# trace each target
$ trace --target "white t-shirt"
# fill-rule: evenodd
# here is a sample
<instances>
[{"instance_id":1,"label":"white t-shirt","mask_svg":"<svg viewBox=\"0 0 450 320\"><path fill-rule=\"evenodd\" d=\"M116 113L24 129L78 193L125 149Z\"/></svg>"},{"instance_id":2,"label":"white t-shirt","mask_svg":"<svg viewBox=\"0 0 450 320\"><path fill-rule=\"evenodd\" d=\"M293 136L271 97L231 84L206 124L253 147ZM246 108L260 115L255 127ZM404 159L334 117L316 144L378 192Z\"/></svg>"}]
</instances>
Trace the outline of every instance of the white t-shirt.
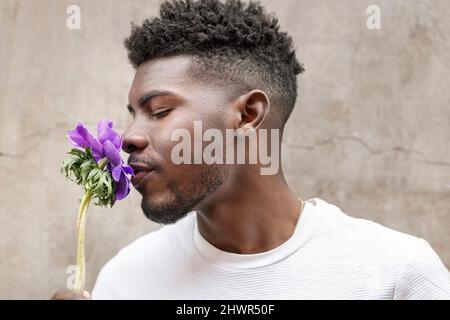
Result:
<instances>
[{"instance_id":1,"label":"white t-shirt","mask_svg":"<svg viewBox=\"0 0 450 320\"><path fill-rule=\"evenodd\" d=\"M450 274L437 255L425 240L389 229L368 220L352 218L344 213L337 207L319 198L306 200L304 210L294 232L288 240L273 250L257 254L237 254L219 250L202 237L197 228L196 213L192 212L175 224L166 226L142 237L123 249L103 267L92 293L93 299L310 299L450 299Z\"/></svg>"}]
</instances>

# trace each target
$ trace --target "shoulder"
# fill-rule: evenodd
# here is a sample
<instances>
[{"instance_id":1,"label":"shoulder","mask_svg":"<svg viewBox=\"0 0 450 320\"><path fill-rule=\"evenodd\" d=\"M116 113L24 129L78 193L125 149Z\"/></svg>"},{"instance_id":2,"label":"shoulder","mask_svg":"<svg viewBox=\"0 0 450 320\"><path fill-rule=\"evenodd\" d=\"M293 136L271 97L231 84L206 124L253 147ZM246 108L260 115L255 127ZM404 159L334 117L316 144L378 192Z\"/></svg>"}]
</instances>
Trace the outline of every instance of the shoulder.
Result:
<instances>
[{"instance_id":1,"label":"shoulder","mask_svg":"<svg viewBox=\"0 0 450 320\"><path fill-rule=\"evenodd\" d=\"M394 299L450 299L450 274L437 254L425 240L420 240L410 258L404 263L403 267L398 274L396 285Z\"/></svg>"},{"instance_id":2,"label":"shoulder","mask_svg":"<svg viewBox=\"0 0 450 320\"><path fill-rule=\"evenodd\" d=\"M356 218L344 212L338 207L321 199L314 198L316 206L316 211L319 221L318 233L322 233L322 235L332 240L349 248L361 249L368 252L377 251L378 255L387 254L391 254L397 256L401 259L409 257L421 246L424 240L412 235L392 229L370 220L361 218Z\"/></svg>"},{"instance_id":3,"label":"shoulder","mask_svg":"<svg viewBox=\"0 0 450 320\"><path fill-rule=\"evenodd\" d=\"M122 276L125 274L132 276L140 273L144 270L150 271L151 270L163 269L167 267L166 262L172 260L188 255L192 241L189 240L192 234L196 216L194 211L174 224L170 225L166 225L157 230L140 237L122 249L110 260L103 266L97 278L92 294L93 299L115 299L115 285L118 273Z\"/></svg>"},{"instance_id":4,"label":"shoulder","mask_svg":"<svg viewBox=\"0 0 450 320\"><path fill-rule=\"evenodd\" d=\"M394 299L426 299L441 298L450 299L450 274L436 253L424 239L389 228L369 220L356 218L349 216L336 206L318 198L315 203L320 221L318 231L319 235L328 240L326 244L331 247L330 255L344 257L354 265L367 268L368 272L377 273L391 279L394 284Z\"/></svg>"}]
</instances>

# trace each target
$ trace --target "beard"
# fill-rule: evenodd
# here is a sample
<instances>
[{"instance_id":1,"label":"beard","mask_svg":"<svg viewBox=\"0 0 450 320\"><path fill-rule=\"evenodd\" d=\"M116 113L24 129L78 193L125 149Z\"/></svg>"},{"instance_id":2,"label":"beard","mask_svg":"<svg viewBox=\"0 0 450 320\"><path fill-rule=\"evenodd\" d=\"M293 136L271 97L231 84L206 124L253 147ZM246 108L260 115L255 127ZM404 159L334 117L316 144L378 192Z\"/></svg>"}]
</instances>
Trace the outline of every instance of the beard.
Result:
<instances>
[{"instance_id":1,"label":"beard","mask_svg":"<svg viewBox=\"0 0 450 320\"><path fill-rule=\"evenodd\" d=\"M216 165L207 165L205 170L201 170L197 175L191 175L188 183L183 183L179 180L168 183L168 187L171 195L170 199L162 203L153 203L145 197L142 198L141 207L145 216L150 220L156 223L165 225L169 224L173 224L183 218L196 207L205 199L212 194L223 184L226 179L226 174L223 167Z\"/></svg>"}]
</instances>

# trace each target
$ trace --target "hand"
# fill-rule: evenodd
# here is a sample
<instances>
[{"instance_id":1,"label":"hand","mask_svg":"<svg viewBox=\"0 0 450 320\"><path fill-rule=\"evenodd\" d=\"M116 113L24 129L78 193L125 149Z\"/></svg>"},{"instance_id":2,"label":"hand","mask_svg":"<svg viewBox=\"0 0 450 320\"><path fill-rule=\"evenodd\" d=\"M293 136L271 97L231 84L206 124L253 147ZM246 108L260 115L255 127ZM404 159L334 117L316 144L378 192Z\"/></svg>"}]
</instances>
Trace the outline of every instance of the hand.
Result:
<instances>
[{"instance_id":1,"label":"hand","mask_svg":"<svg viewBox=\"0 0 450 320\"><path fill-rule=\"evenodd\" d=\"M91 297L89 292L84 290L82 294L81 294L74 292L76 291L64 289L63 290L59 290L54 293L50 299L51 300L91 300Z\"/></svg>"}]
</instances>

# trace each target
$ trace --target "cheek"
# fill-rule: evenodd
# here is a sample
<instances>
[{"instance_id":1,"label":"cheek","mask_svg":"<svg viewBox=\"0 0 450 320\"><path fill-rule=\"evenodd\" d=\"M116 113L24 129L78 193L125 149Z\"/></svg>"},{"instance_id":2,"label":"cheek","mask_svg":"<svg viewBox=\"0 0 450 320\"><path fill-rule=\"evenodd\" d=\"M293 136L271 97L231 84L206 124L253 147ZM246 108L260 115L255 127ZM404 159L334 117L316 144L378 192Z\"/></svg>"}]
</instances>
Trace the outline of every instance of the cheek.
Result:
<instances>
[{"instance_id":1,"label":"cheek","mask_svg":"<svg viewBox=\"0 0 450 320\"><path fill-rule=\"evenodd\" d=\"M155 143L155 148L162 157L164 161L167 166L175 166L172 160L172 150L178 145L182 142L192 144L194 137L194 120L192 119L178 117L177 119L166 125L159 130ZM183 137L180 137L180 132L184 132ZM183 138L187 137L187 139Z\"/></svg>"},{"instance_id":2,"label":"cheek","mask_svg":"<svg viewBox=\"0 0 450 320\"><path fill-rule=\"evenodd\" d=\"M208 169L199 164L194 164L195 155L199 150L202 155L205 147L212 142L203 140L203 135L206 129L220 129L223 135L226 127L223 113L219 112L201 112L198 110L187 109L185 110L177 110L175 114L169 116L168 121L161 122L161 125L156 134L154 144L156 150L162 158L167 171L172 171L166 173L172 175L173 172L178 175L193 174L199 173ZM187 163L179 164L175 164L172 158L172 154L173 150L179 150L181 144L186 145L190 145L190 152L189 157L191 165ZM183 146L183 155L185 149Z\"/></svg>"}]
</instances>

